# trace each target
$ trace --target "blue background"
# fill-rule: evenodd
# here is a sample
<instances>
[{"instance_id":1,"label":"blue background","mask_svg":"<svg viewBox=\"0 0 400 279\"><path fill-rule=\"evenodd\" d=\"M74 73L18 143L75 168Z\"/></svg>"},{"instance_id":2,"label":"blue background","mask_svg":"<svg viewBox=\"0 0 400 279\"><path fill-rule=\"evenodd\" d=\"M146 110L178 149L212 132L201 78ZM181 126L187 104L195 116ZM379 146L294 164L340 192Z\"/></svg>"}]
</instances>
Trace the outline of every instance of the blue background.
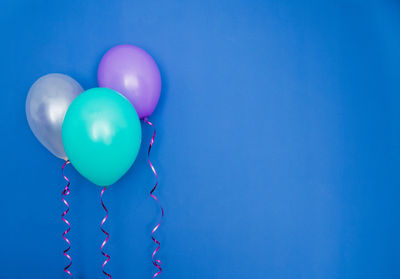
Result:
<instances>
[{"instance_id":1,"label":"blue background","mask_svg":"<svg viewBox=\"0 0 400 279\"><path fill-rule=\"evenodd\" d=\"M160 187L157 193L166 210L165 221L157 234L163 245L159 253L165 269L160 278L308 278L399 278L400 224L399 156L400 152L400 3L396 1L214 1L114 1L98 0L42 1L8 1L1 2L1 88L0 273L2 278L67 278L62 271L67 262L61 251L67 246L60 236L66 227L59 218L64 208L60 196L64 183L60 171L62 162L43 148L30 131L25 116L25 98L31 84L45 73L60 72L72 76L87 89L96 86L96 69L103 54L115 44L130 43L143 47L156 59L162 74L163 84L161 101L151 119L157 126L158 132L152 156L160 177ZM150 259L153 248L149 233L159 217L158 208L148 194L154 179L146 161L146 151L152 130L144 126L143 144L139 157L127 175L105 192L104 200L111 213L105 227L112 235L105 249L112 257L106 268L115 278L151 278L154 271ZM104 238L98 226L104 214L99 201L100 188L89 183L69 165L66 172L72 181L70 203L72 271L77 279L106 278L101 272L102 257L99 247Z\"/></svg>"}]
</instances>

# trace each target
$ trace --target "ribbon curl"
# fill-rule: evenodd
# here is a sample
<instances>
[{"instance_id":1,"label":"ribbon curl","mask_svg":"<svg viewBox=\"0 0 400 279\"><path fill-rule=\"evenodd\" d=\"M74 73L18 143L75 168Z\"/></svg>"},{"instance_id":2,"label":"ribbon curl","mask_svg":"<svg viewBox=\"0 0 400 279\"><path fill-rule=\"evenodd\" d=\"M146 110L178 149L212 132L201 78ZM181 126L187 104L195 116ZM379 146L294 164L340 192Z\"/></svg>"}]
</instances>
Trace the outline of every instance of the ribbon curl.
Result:
<instances>
[{"instance_id":1,"label":"ribbon curl","mask_svg":"<svg viewBox=\"0 0 400 279\"><path fill-rule=\"evenodd\" d=\"M72 274L68 269L72 264L72 260L70 255L68 253L71 247L71 244L69 240L66 236L69 232L71 228L71 226L69 222L65 217L65 216L69 211L69 205L65 198L63 197L67 197L70 193L70 188L69 190L70 183L69 179L65 176L64 171L65 166L70 163L68 159L63 165L62 168L62 175L65 180L67 184L63 190L62 193L62 199L63 203L67 206L67 209L62 213L61 218L67 225L68 226L67 230L64 231L62 235L63 239L65 240L68 245L67 249L64 250L63 253L68 260L69 260L69 264L64 268L64 272L68 274L71 278L73 278Z\"/></svg>"},{"instance_id":2,"label":"ribbon curl","mask_svg":"<svg viewBox=\"0 0 400 279\"><path fill-rule=\"evenodd\" d=\"M161 264L161 260L157 259L156 255L159 250L161 245L159 241L154 237L154 233L157 231L161 223L164 216L164 210L160 203L158 199L153 193L156 189L158 185L158 176L156 171L152 163L151 164L150 155L151 149L155 139L156 134L156 130L155 127L152 122L151 122L146 118L145 117L144 122L151 126L153 129L153 134L148 150L148 161L151 169L154 174L156 180L155 184L150 192L150 196L156 201L161 210L161 218L159 222L153 229L151 233L151 239L152 239L155 244L156 242L157 248L153 251L152 256L152 261L153 265L159 270L153 275L153 279L159 275L160 275L162 271Z\"/></svg>"},{"instance_id":3,"label":"ribbon curl","mask_svg":"<svg viewBox=\"0 0 400 279\"><path fill-rule=\"evenodd\" d=\"M103 229L103 225L107 219L108 217L108 211L103 202L102 196L106 188L107 187L104 187L101 192L100 196L101 200L101 203L103 207L106 212L106 215L101 222L101 226L100 227L102 232L106 235L106 239L103 242L100 250L103 256L104 256L107 258L102 265L102 272L110 279L112 278L111 275L106 272L105 273L104 267L108 262L110 260L110 256L106 253L103 250L103 248L109 239L109 233L107 232Z\"/></svg>"}]
</instances>

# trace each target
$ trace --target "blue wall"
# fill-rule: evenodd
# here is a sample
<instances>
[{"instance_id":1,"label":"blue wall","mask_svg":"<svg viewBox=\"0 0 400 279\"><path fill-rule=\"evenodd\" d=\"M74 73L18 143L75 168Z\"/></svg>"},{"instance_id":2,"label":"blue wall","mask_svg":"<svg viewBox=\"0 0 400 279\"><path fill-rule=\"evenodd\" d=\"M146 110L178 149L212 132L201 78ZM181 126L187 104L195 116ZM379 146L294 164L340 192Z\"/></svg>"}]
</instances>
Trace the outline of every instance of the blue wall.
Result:
<instances>
[{"instance_id":1,"label":"blue wall","mask_svg":"<svg viewBox=\"0 0 400 279\"><path fill-rule=\"evenodd\" d=\"M62 270L67 262L62 253L66 246L60 235L66 227L59 218L64 207L59 197L64 184L60 172L61 162L44 149L31 133L25 118L25 98L31 84L45 73L60 72L72 76L87 89L96 86L96 69L101 57L108 48L120 43L136 44L147 50L159 64L163 79L162 98L152 118L159 130L152 156L160 176L159 196L166 210L166 217L158 235L162 243L160 255L165 268L161 278L219 278L306 278L399 278L400 224L400 161L400 2L394 1L226 1L131 1L125 0L15 1L7 0L0 3L1 53L1 86L0 275L4 279L25 278L66 278ZM144 127L143 145L138 159L125 177L106 191L104 199L111 213L105 227L112 236L105 249L112 257L106 268L115 278L151 278L153 270L150 259L153 247L149 234L159 215L158 209L148 194L154 180L146 161L146 148L152 131ZM98 225L104 214L99 199L100 188L89 183L69 165L66 172L72 181L70 203L72 271L77 279L106 278L101 272L102 256L98 249L104 237Z\"/></svg>"}]
</instances>

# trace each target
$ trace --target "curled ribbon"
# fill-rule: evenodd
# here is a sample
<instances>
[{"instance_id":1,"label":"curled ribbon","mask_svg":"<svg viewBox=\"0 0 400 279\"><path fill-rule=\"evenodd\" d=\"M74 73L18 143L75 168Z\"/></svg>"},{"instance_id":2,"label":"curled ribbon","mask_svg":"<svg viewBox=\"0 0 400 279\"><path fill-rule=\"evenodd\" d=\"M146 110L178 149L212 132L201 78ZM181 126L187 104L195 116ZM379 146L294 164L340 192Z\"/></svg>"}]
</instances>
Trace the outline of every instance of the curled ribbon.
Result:
<instances>
[{"instance_id":1,"label":"curled ribbon","mask_svg":"<svg viewBox=\"0 0 400 279\"><path fill-rule=\"evenodd\" d=\"M153 129L153 134L148 150L148 161L151 169L154 174L156 181L156 182L154 186L150 192L150 196L156 201L159 206L161 210L161 219L159 223L154 227L151 233L151 237L154 243L156 243L157 247L153 252L152 255L152 261L153 265L159 270L153 276L153 278L157 277L162 271L161 264L161 260L157 259L156 256L157 253L160 248L160 243L154 236L154 234L158 229L161 223L164 216L164 210L160 203L158 199L153 193L156 189L158 185L158 176L156 171L150 159L150 154L152 146L153 145L156 134L156 130L154 125L146 118L145 117L144 122L151 126Z\"/></svg>"},{"instance_id":2,"label":"curled ribbon","mask_svg":"<svg viewBox=\"0 0 400 279\"><path fill-rule=\"evenodd\" d=\"M67 183L65 187L62 192L62 199L63 203L67 206L67 209L62 213L61 217L63 221L67 224L68 228L64 231L62 235L63 239L67 242L68 246L63 252L63 253L68 260L69 260L69 264L64 268L64 272L65 272L72 278L73 278L72 274L68 269L72 264L72 260L70 255L68 253L71 247L71 244L69 240L66 236L72 227L67 219L65 219L65 215L69 212L69 205L67 201L66 201L64 197L67 197L70 193L70 188L69 190L70 183L69 179L65 176L64 171L65 166L70 163L68 159L63 165L62 168L62 174Z\"/></svg>"},{"instance_id":3,"label":"curled ribbon","mask_svg":"<svg viewBox=\"0 0 400 279\"><path fill-rule=\"evenodd\" d=\"M102 232L106 235L106 239L103 242L100 250L103 256L104 256L107 258L102 265L102 272L110 279L112 278L111 275L106 272L105 273L104 267L108 262L110 260L110 256L108 254L103 251L103 248L107 242L109 238L109 233L107 232L103 229L103 225L107 219L108 217L108 211L103 202L102 196L106 188L107 187L104 187L101 192L100 196L101 200L101 203L103 207L106 212L106 215L101 222L101 226L100 227Z\"/></svg>"}]
</instances>

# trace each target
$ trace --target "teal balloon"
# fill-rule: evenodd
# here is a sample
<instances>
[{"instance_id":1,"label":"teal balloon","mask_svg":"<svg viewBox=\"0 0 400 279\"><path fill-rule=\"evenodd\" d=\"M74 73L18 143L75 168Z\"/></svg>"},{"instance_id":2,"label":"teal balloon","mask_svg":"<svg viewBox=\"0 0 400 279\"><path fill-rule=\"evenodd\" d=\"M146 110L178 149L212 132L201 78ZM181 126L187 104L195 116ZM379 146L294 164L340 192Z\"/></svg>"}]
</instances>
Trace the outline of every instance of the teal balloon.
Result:
<instances>
[{"instance_id":1,"label":"teal balloon","mask_svg":"<svg viewBox=\"0 0 400 279\"><path fill-rule=\"evenodd\" d=\"M124 175L132 165L136 158L141 144L141 126L139 118L133 106L124 96L113 90L105 88L93 88L82 93L72 101L66 113L62 127L62 139L65 151L71 163L79 173L95 184L101 186L108 186L114 183Z\"/></svg>"}]
</instances>

